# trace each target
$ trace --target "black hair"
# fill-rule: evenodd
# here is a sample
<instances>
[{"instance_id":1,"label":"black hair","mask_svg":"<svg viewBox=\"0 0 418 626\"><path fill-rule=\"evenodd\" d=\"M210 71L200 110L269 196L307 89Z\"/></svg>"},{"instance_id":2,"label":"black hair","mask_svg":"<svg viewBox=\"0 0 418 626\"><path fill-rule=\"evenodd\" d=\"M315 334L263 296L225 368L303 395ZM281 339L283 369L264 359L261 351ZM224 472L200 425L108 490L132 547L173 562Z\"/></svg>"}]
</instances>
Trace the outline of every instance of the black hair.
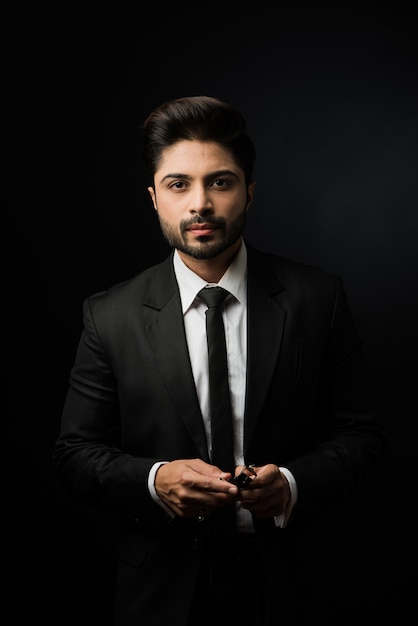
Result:
<instances>
[{"instance_id":1,"label":"black hair","mask_svg":"<svg viewBox=\"0 0 418 626\"><path fill-rule=\"evenodd\" d=\"M153 180L159 164L163 150L182 140L212 141L218 143L230 152L236 162L244 172L246 184L251 181L252 174L255 158L255 149L252 141L247 133L246 121L241 112L231 105L217 98L208 96L191 96L171 100L158 107L148 115L143 125L143 155L146 167Z\"/></svg>"}]
</instances>

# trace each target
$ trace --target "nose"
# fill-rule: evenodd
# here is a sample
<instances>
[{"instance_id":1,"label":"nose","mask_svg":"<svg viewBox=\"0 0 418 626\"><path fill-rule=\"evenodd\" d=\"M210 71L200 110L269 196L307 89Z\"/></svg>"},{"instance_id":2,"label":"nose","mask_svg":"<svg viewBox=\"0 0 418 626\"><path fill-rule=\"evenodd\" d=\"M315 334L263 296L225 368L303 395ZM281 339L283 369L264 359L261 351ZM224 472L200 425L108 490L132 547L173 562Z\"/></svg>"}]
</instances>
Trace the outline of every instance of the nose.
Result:
<instances>
[{"instance_id":1,"label":"nose","mask_svg":"<svg viewBox=\"0 0 418 626\"><path fill-rule=\"evenodd\" d=\"M201 215L209 213L213 211L213 207L207 187L204 185L196 185L191 191L189 197L190 202L189 207L190 212L194 214L196 213Z\"/></svg>"}]
</instances>

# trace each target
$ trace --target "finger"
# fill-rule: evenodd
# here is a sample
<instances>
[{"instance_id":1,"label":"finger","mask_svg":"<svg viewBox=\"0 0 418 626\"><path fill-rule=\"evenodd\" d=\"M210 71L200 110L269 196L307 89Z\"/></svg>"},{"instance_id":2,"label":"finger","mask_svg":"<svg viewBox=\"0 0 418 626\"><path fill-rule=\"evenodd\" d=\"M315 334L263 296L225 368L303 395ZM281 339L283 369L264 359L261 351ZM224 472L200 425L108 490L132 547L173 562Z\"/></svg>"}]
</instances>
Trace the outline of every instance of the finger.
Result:
<instances>
[{"instance_id":1,"label":"finger","mask_svg":"<svg viewBox=\"0 0 418 626\"><path fill-rule=\"evenodd\" d=\"M196 473L196 472L189 470L185 470L182 476L182 485L192 492L203 492L222 495L232 498L236 497L238 494L238 488L219 476L213 477Z\"/></svg>"},{"instance_id":2,"label":"finger","mask_svg":"<svg viewBox=\"0 0 418 626\"><path fill-rule=\"evenodd\" d=\"M229 480L232 475L230 472L225 472L220 468L214 465L207 463L200 459L194 459L186 463L187 467L191 470L202 476L206 477L210 477L216 479Z\"/></svg>"}]
</instances>

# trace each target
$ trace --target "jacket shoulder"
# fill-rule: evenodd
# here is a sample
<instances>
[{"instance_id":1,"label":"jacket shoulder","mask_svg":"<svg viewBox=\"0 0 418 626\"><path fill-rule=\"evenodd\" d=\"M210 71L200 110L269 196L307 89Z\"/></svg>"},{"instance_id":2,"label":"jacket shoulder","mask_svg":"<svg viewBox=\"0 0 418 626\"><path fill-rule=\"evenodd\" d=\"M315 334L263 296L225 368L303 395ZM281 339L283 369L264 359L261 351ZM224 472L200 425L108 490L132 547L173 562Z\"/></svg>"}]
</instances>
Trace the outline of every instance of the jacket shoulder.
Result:
<instances>
[{"instance_id":1,"label":"jacket shoulder","mask_svg":"<svg viewBox=\"0 0 418 626\"><path fill-rule=\"evenodd\" d=\"M172 254L162 262L146 268L125 281L112 285L106 289L92 294L85 299L84 306L89 308L97 314L120 315L124 317L129 311L135 311L140 304L146 302L152 302L153 298L159 299L172 297L176 289L176 284L172 261Z\"/></svg>"},{"instance_id":2,"label":"jacket shoulder","mask_svg":"<svg viewBox=\"0 0 418 626\"><path fill-rule=\"evenodd\" d=\"M341 283L341 278L338 274L330 272L320 267L309 264L268 252L261 251L247 244L249 264L249 271L257 275L257 278L265 283L279 283L281 288L291 292L297 289L302 289L310 291L314 291L318 289L335 289L336 284Z\"/></svg>"}]
</instances>

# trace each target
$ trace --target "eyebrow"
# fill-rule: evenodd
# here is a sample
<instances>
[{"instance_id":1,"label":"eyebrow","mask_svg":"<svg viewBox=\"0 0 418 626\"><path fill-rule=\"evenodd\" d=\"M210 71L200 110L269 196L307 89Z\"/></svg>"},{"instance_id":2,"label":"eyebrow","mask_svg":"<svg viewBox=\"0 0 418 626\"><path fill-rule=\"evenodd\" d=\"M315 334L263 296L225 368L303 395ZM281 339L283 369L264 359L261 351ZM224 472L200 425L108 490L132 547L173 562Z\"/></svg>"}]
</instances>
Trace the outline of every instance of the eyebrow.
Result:
<instances>
[{"instance_id":1,"label":"eyebrow","mask_svg":"<svg viewBox=\"0 0 418 626\"><path fill-rule=\"evenodd\" d=\"M208 180L227 175L232 176L238 179L239 177L236 172L226 169L224 170L220 170L209 173L204 178ZM174 179L189 180L192 178L188 174L180 173L168 173L160 180L160 184L161 183L168 179Z\"/></svg>"}]
</instances>

